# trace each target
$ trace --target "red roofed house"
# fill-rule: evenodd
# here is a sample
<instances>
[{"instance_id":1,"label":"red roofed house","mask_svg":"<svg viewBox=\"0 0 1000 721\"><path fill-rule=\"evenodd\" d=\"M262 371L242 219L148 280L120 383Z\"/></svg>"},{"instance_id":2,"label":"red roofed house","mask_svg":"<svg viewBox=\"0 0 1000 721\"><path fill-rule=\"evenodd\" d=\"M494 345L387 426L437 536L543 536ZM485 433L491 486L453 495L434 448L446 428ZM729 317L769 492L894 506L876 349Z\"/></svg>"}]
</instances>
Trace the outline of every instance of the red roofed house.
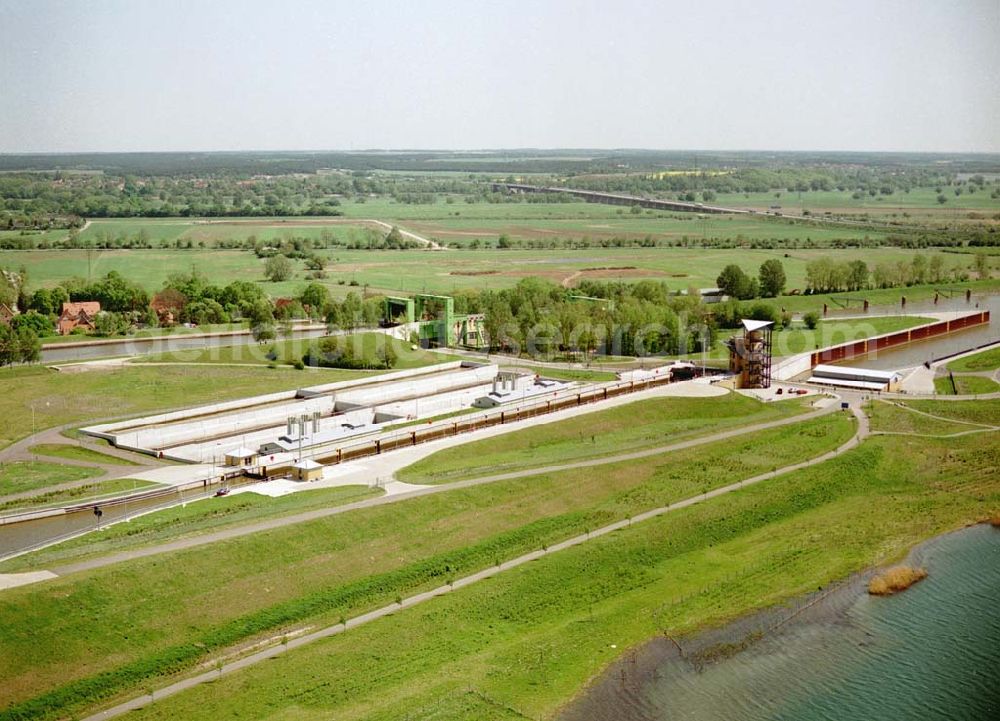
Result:
<instances>
[{"instance_id":1,"label":"red roofed house","mask_svg":"<svg viewBox=\"0 0 1000 721\"><path fill-rule=\"evenodd\" d=\"M13 319L18 313L2 302L0 302L0 324L10 325Z\"/></svg>"},{"instance_id":2,"label":"red roofed house","mask_svg":"<svg viewBox=\"0 0 1000 721\"><path fill-rule=\"evenodd\" d=\"M90 330L95 330L94 319L101 310L100 302L94 301L85 301L83 302L64 302L58 324L58 330L61 335L69 335L75 328L80 327Z\"/></svg>"}]
</instances>

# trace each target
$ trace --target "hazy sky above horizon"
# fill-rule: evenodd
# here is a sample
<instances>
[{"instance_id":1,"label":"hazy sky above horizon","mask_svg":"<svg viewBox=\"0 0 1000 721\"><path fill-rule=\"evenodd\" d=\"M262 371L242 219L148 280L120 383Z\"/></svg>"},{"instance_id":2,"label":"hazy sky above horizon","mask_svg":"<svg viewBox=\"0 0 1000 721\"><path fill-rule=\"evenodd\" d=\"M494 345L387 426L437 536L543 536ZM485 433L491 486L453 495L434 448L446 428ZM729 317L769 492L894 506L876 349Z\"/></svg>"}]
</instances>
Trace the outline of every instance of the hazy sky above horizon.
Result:
<instances>
[{"instance_id":1,"label":"hazy sky above horizon","mask_svg":"<svg viewBox=\"0 0 1000 721\"><path fill-rule=\"evenodd\" d=\"M1000 151L1000 4L997 0L793 2L554 1L360 2L289 0L163 0L0 0L0 152L300 149L581 147L596 148L959 151Z\"/></svg>"}]
</instances>

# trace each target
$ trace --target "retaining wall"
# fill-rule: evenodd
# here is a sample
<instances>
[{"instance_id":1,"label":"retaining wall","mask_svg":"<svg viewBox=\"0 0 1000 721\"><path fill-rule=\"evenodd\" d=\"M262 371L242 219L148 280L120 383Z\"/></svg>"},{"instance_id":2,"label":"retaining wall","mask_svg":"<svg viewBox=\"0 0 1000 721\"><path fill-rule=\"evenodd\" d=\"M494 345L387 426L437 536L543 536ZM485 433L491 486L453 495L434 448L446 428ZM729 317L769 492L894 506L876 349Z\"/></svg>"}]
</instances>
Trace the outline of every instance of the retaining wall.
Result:
<instances>
[{"instance_id":1,"label":"retaining wall","mask_svg":"<svg viewBox=\"0 0 1000 721\"><path fill-rule=\"evenodd\" d=\"M772 380L787 381L807 372L817 365L851 359L913 342L917 342L967 328L990 323L990 310L985 310L972 313L950 320L936 322L863 340L847 342L809 353L803 353L786 359L775 365L772 371Z\"/></svg>"}]
</instances>

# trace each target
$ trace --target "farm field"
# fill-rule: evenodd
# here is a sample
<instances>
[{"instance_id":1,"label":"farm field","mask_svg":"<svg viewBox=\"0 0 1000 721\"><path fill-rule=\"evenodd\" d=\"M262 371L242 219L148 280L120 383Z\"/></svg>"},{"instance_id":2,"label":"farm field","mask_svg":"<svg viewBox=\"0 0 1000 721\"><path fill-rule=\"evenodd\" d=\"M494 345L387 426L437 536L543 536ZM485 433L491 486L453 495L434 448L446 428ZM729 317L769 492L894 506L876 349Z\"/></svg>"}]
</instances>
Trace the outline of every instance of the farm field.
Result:
<instances>
[{"instance_id":1,"label":"farm field","mask_svg":"<svg viewBox=\"0 0 1000 721\"><path fill-rule=\"evenodd\" d=\"M776 204L781 206L784 212L799 213L802 209L819 210L834 210L853 214L867 213L874 217L894 214L900 216L905 212L910 214L912 220L922 220L933 219L953 222L956 216L967 215L969 211L981 213L983 219L997 220L991 216L1000 212L1000 199L990 197L989 191L955 195L952 188L943 188L947 203L940 204L937 199L938 194L934 188L922 187L906 192L898 191L890 195L871 196L866 194L858 199L852 197L853 191L810 191L799 194L795 192L781 192L779 198L775 198L775 193L719 193L714 203L727 207L765 210Z\"/></svg>"},{"instance_id":2,"label":"farm field","mask_svg":"<svg viewBox=\"0 0 1000 721\"><path fill-rule=\"evenodd\" d=\"M300 719L499 718L549 718L595 675L632 646L664 632L679 637L814 589L871 565L896 560L913 542L979 519L1000 500L1000 489L987 450L998 451L995 433L974 438L933 439L898 436L873 438L835 460L639 524L502 574L492 580L447 595L228 677L224 683L208 685L157 702L132 715L141 719L295 716ZM120 673L103 681L108 685L125 681ZM92 603L82 587L75 594L85 603ZM19 589L11 598L30 595L29 589ZM12 688L24 689L19 674ZM467 572L461 563L452 572ZM103 644L100 628L94 641Z\"/></svg>"},{"instance_id":3,"label":"farm field","mask_svg":"<svg viewBox=\"0 0 1000 721\"><path fill-rule=\"evenodd\" d=\"M736 263L755 276L761 263L774 257L783 263L788 279L786 289L805 289L805 265L816 258L863 259L871 266L911 259L914 251L892 248L851 249L840 251L817 249L790 250L650 248L553 249L549 250L512 250L384 251L336 249L320 252L328 257L327 277L321 281L337 297L351 291L386 292L390 291L448 293L463 289L499 289L511 287L524 277L539 277L571 287L583 280L628 281L647 279L664 282L673 290L712 287L725 264ZM264 280L264 260L245 250L125 250L93 251L91 262L93 278L114 270L154 293L172 273L189 273L194 266L211 277L214 284L223 285L235 280L256 280L273 298L297 294L309 282L302 261L295 261L295 276L291 280L274 283ZM83 250L0 251L0 264L15 268L25 266L29 275L29 288L53 286L66 279L87 275L87 251ZM942 253L946 270L956 265L971 269L972 256L926 249L924 256ZM846 294L856 298L885 292L897 302L904 289L865 291ZM792 298L800 303L815 303L815 297Z\"/></svg>"},{"instance_id":4,"label":"farm field","mask_svg":"<svg viewBox=\"0 0 1000 721\"><path fill-rule=\"evenodd\" d=\"M0 397L0 449L32 433L32 409L34 409L36 430L72 423L83 425L101 418L120 417L152 411L184 407L295 388L359 376L357 372L346 372L323 369L306 374L287 368L276 369L197 366L125 367L92 369L83 374L55 371L40 366L2 369L0 375L5 391Z\"/></svg>"},{"instance_id":5,"label":"farm field","mask_svg":"<svg viewBox=\"0 0 1000 721\"><path fill-rule=\"evenodd\" d=\"M799 424L644 460L495 483L370 508L214 544L210 554L198 549L132 561L4 592L0 604L5 623L0 630L0 640L9 653L0 658L4 705L38 697L34 718L52 718L80 711L89 702L153 681L154 676L187 667L225 649L376 607L397 596L437 586L450 576L485 567L598 524L652 507L835 448L850 436L854 427L851 416L835 414ZM66 593L72 596L76 614L60 614ZM60 655L38 652L58 642ZM103 592L111 584L117 589L113 596Z\"/></svg>"}]
</instances>

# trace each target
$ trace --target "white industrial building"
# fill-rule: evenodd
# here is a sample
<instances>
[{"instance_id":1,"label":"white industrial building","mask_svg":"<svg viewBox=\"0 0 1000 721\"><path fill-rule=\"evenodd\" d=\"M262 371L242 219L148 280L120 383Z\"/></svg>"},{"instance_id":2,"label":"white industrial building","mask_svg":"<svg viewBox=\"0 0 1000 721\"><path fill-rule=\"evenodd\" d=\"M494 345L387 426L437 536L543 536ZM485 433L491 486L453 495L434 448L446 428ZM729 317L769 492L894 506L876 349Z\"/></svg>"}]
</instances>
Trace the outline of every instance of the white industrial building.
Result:
<instances>
[{"instance_id":1,"label":"white industrial building","mask_svg":"<svg viewBox=\"0 0 1000 721\"><path fill-rule=\"evenodd\" d=\"M824 385L881 392L896 390L901 380L901 376L898 372L864 368L821 364L814 367L807 382Z\"/></svg>"},{"instance_id":2,"label":"white industrial building","mask_svg":"<svg viewBox=\"0 0 1000 721\"><path fill-rule=\"evenodd\" d=\"M298 458L309 451L382 430L385 425L438 416L473 407L487 408L522 402L564 387L567 383L540 379L528 374L500 372L495 364L455 362L418 369L401 371L201 407L82 429L84 433L107 439L115 445L183 462L214 463L231 467L266 465Z\"/></svg>"}]
</instances>

